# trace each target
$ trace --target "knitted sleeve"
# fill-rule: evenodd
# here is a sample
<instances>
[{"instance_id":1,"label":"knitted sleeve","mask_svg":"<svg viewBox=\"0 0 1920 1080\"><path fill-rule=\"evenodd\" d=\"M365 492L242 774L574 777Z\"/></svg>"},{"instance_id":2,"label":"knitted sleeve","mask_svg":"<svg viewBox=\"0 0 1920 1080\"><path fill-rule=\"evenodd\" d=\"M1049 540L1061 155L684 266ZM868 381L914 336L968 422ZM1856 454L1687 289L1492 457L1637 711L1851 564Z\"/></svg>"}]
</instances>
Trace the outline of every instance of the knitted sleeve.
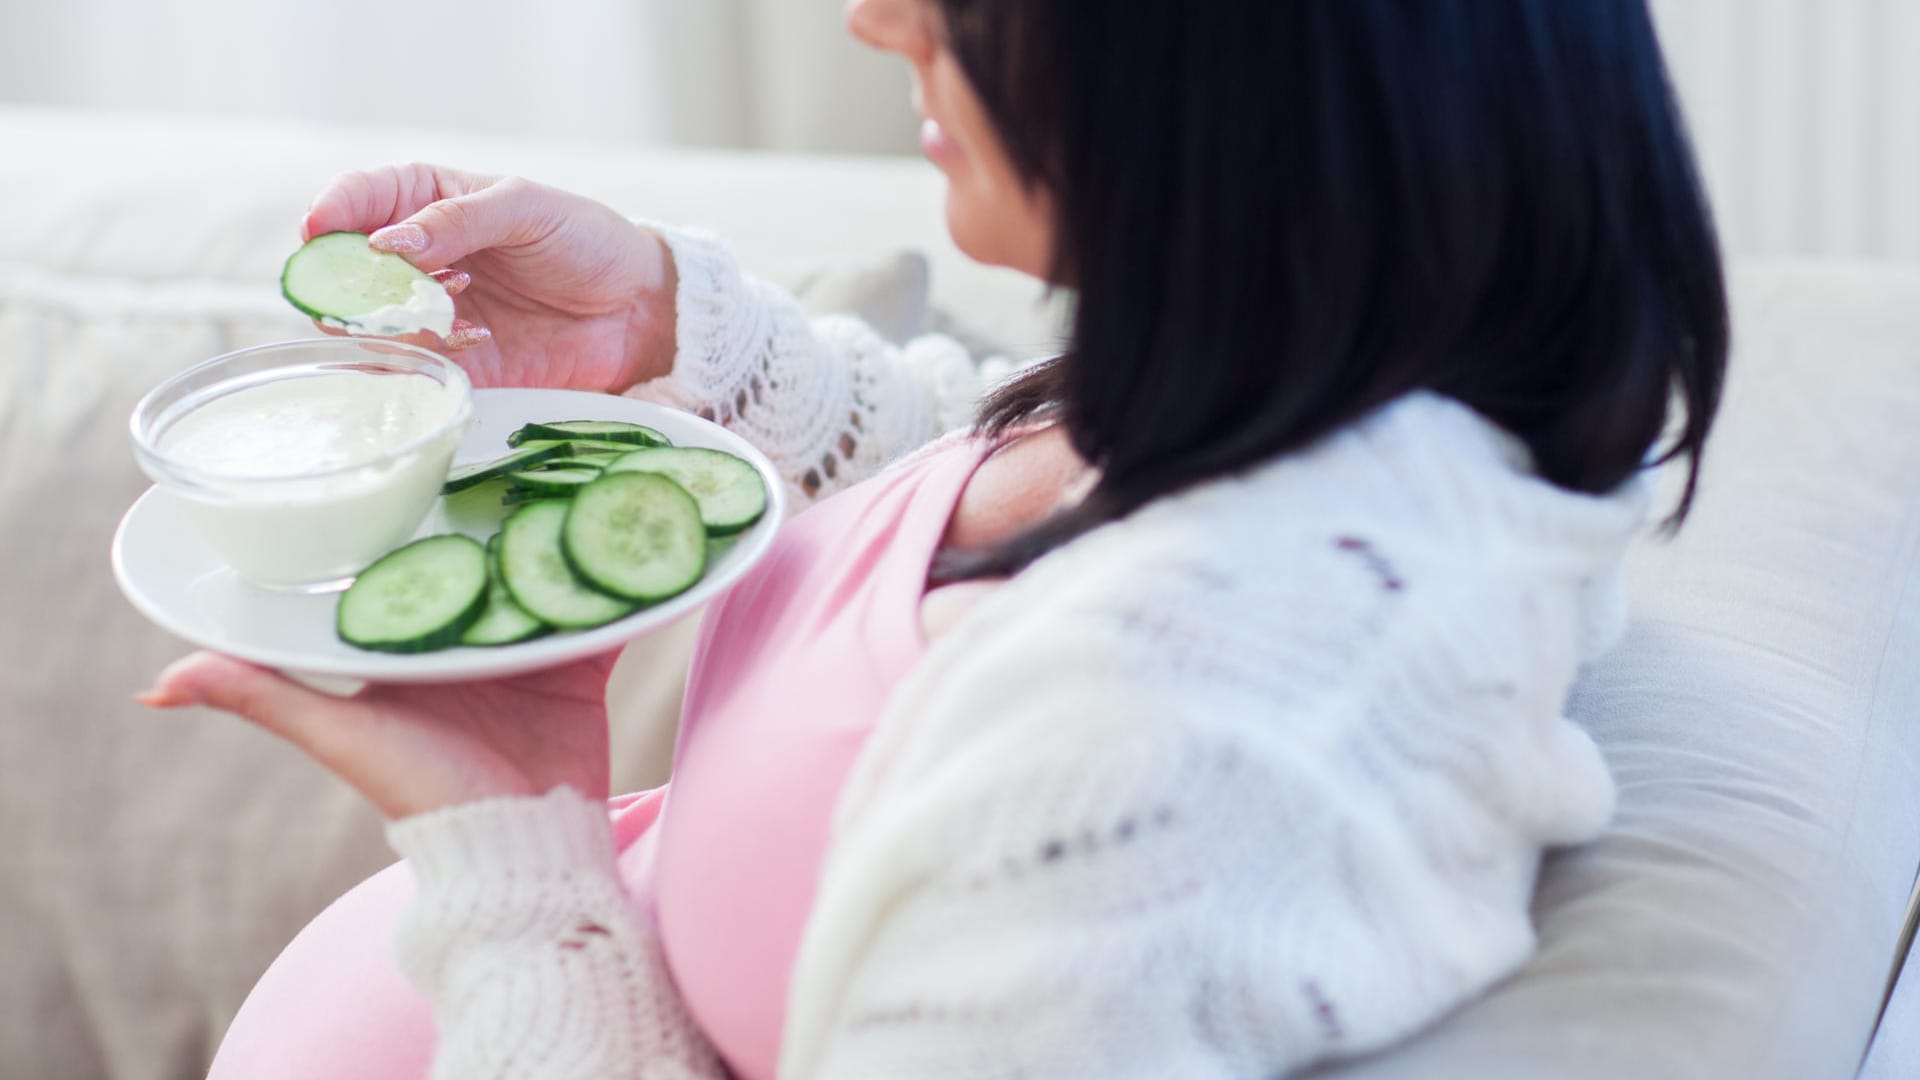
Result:
<instances>
[{"instance_id":1,"label":"knitted sleeve","mask_svg":"<svg viewBox=\"0 0 1920 1080\"><path fill-rule=\"evenodd\" d=\"M710 234L648 223L668 243L676 265L676 357L672 373L640 385L628 393L702 415L740 434L769 456L801 503L825 496L877 473L888 462L969 421L983 385L1011 370L1008 362L994 357L977 364L960 344L942 335L922 336L896 348L856 318L836 315L810 320L794 298L776 286L744 276L729 250Z\"/></svg>"},{"instance_id":2,"label":"knitted sleeve","mask_svg":"<svg viewBox=\"0 0 1920 1080\"><path fill-rule=\"evenodd\" d=\"M1171 562L1147 576L1166 595L1219 596L1214 606L1146 603L1123 586L1058 599L1060 610L968 640L969 660L911 690L897 737L874 747L845 808L795 973L781 1073L787 1080L1039 1076L1062 1078L1281 1077L1321 1060L1375 1050L1410 1035L1519 967L1534 946L1528 906L1540 849L1557 833L1592 835L1606 819L1612 792L1596 750L1558 717L1556 675L1451 648L1448 625L1358 581L1355 603L1339 599L1344 566L1299 560L1319 599L1255 613L1229 596L1232 577Z\"/></svg>"},{"instance_id":3,"label":"knitted sleeve","mask_svg":"<svg viewBox=\"0 0 1920 1080\"><path fill-rule=\"evenodd\" d=\"M699 1033L670 981L657 937L630 905L618 880L605 805L563 786L541 798L502 798L467 804L394 822L388 829L389 842L409 861L418 889L395 938L401 968L433 1003L437 1034L432 1080L724 1080L727 1074Z\"/></svg>"}]
</instances>

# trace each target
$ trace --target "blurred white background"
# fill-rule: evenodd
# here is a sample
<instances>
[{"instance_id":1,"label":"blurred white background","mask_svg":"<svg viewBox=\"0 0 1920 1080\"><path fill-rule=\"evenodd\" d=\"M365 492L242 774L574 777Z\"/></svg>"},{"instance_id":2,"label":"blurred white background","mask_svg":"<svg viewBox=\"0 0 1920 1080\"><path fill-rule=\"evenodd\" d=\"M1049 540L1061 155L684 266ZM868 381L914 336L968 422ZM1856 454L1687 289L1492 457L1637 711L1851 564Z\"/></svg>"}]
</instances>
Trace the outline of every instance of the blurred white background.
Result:
<instances>
[{"instance_id":1,"label":"blurred white background","mask_svg":"<svg viewBox=\"0 0 1920 1080\"><path fill-rule=\"evenodd\" d=\"M0 0L0 101L284 120L313 124L444 129L580 141L891 153L913 153L914 133L901 64L863 51L844 32L836 0L292 0ZM1920 0L1653 0L1731 252L1745 256L1822 255L1920 259L1920 62Z\"/></svg>"},{"instance_id":2,"label":"blurred white background","mask_svg":"<svg viewBox=\"0 0 1920 1080\"><path fill-rule=\"evenodd\" d=\"M75 0L0 0L0 101L292 120L306 123L423 127L586 140L909 153L915 145L904 66L860 47L843 29L838 0Z\"/></svg>"}]
</instances>

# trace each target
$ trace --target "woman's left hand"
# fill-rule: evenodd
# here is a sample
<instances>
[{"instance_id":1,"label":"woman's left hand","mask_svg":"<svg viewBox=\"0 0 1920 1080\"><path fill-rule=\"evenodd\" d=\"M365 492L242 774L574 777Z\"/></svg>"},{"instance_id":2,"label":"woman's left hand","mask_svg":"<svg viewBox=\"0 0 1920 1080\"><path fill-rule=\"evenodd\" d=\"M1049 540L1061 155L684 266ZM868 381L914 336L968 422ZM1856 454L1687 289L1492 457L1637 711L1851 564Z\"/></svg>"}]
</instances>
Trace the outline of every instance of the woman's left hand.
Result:
<instances>
[{"instance_id":1,"label":"woman's left hand","mask_svg":"<svg viewBox=\"0 0 1920 1080\"><path fill-rule=\"evenodd\" d=\"M595 799L607 796L609 761L605 687L616 653L563 667L495 681L435 685L377 684L350 698L331 697L295 683L273 672L205 651L172 664L137 701L159 708L204 705L238 714L285 738L361 792L388 818L397 819L487 797L542 794L564 783Z\"/></svg>"}]
</instances>

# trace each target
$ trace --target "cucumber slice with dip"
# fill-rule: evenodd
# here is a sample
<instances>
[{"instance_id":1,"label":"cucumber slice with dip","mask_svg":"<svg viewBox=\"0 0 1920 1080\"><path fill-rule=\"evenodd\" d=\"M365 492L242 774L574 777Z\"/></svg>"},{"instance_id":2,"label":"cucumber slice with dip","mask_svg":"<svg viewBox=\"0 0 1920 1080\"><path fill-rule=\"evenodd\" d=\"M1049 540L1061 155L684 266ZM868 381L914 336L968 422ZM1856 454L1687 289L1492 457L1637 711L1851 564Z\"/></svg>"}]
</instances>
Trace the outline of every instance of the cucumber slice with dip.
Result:
<instances>
[{"instance_id":1,"label":"cucumber slice with dip","mask_svg":"<svg viewBox=\"0 0 1920 1080\"><path fill-rule=\"evenodd\" d=\"M391 337L429 331L443 338L451 332L455 312L452 298L438 281L397 255L372 250L364 233L332 232L313 237L286 260L281 279L282 293L293 306L327 326L356 334Z\"/></svg>"}]
</instances>

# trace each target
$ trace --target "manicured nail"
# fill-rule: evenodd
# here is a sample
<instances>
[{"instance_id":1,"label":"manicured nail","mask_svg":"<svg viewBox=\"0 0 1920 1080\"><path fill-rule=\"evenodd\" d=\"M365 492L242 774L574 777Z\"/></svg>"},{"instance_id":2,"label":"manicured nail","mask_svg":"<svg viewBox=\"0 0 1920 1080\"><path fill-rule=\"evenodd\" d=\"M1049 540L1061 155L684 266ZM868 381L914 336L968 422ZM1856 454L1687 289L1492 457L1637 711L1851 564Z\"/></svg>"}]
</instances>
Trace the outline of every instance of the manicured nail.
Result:
<instances>
[{"instance_id":1,"label":"manicured nail","mask_svg":"<svg viewBox=\"0 0 1920 1080\"><path fill-rule=\"evenodd\" d=\"M429 244L429 238L423 227L414 223L404 222L379 229L369 236L369 246L379 250L395 253L415 253L425 250Z\"/></svg>"},{"instance_id":2,"label":"manicured nail","mask_svg":"<svg viewBox=\"0 0 1920 1080\"><path fill-rule=\"evenodd\" d=\"M443 340L444 346L451 350L459 350L469 348L491 340L492 336L490 330L457 319L451 331Z\"/></svg>"},{"instance_id":3,"label":"manicured nail","mask_svg":"<svg viewBox=\"0 0 1920 1080\"><path fill-rule=\"evenodd\" d=\"M461 270L451 269L444 269L434 272L430 275L438 281L449 295L456 295L468 287L471 282L471 277L469 273Z\"/></svg>"},{"instance_id":4,"label":"manicured nail","mask_svg":"<svg viewBox=\"0 0 1920 1080\"><path fill-rule=\"evenodd\" d=\"M191 702L176 695L165 694L155 689L151 689L132 695L135 702L144 706L155 708L171 708L183 706Z\"/></svg>"}]
</instances>

